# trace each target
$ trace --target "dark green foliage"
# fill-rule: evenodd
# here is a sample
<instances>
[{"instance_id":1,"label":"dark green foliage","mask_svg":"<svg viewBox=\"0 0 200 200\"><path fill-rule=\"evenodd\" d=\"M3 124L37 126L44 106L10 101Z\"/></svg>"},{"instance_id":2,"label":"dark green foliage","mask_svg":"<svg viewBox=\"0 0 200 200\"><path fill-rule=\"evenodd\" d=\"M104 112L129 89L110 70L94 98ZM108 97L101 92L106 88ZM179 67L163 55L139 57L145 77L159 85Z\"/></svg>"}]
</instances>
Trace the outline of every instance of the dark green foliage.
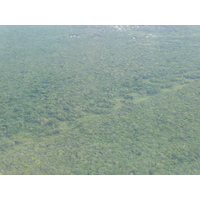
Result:
<instances>
[{"instance_id":1,"label":"dark green foliage","mask_svg":"<svg viewBox=\"0 0 200 200\"><path fill-rule=\"evenodd\" d=\"M200 151L199 147L200 113L200 78L199 56L200 50L198 44L200 37L200 26L41 26L0 26L0 120L0 174L123 174L132 175L145 174L149 175L164 174L200 174Z\"/></svg>"}]
</instances>

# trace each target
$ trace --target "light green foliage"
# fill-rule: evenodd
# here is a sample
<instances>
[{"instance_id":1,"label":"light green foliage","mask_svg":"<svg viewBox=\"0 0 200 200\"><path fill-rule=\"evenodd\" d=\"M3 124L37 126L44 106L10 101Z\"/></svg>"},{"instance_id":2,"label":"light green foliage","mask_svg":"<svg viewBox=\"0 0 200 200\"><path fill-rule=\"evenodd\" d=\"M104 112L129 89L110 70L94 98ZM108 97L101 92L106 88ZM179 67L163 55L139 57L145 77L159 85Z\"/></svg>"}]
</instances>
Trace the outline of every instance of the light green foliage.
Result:
<instances>
[{"instance_id":1,"label":"light green foliage","mask_svg":"<svg viewBox=\"0 0 200 200\"><path fill-rule=\"evenodd\" d=\"M0 26L0 120L0 174L145 174L200 174L200 137L199 133L200 127L200 85L199 48L200 26L124 26L120 28L113 26Z\"/></svg>"}]
</instances>

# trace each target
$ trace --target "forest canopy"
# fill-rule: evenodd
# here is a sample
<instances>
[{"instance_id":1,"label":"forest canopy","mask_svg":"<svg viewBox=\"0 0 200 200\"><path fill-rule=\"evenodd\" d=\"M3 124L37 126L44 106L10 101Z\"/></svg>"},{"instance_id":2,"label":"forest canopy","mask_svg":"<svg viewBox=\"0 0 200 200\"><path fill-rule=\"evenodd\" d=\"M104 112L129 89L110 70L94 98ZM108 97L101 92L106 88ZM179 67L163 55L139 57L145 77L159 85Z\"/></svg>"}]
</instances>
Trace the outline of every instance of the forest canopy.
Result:
<instances>
[{"instance_id":1,"label":"forest canopy","mask_svg":"<svg viewBox=\"0 0 200 200\"><path fill-rule=\"evenodd\" d=\"M0 174L24 174L109 175L113 174L124 175L184 174L200 174L200 69L200 26L0 26L0 160Z\"/></svg>"}]
</instances>

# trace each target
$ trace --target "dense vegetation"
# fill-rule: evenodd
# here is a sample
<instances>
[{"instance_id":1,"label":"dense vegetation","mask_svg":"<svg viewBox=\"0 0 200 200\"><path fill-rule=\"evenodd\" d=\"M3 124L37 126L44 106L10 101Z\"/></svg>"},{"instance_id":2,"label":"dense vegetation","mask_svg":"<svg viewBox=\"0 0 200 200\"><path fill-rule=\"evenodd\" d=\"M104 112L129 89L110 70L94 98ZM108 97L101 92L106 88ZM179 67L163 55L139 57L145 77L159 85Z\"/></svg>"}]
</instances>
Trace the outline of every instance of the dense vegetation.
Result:
<instances>
[{"instance_id":1,"label":"dense vegetation","mask_svg":"<svg viewBox=\"0 0 200 200\"><path fill-rule=\"evenodd\" d=\"M200 57L200 26L195 26L0 26L0 162L0 174L128 174L200 174Z\"/></svg>"}]
</instances>

